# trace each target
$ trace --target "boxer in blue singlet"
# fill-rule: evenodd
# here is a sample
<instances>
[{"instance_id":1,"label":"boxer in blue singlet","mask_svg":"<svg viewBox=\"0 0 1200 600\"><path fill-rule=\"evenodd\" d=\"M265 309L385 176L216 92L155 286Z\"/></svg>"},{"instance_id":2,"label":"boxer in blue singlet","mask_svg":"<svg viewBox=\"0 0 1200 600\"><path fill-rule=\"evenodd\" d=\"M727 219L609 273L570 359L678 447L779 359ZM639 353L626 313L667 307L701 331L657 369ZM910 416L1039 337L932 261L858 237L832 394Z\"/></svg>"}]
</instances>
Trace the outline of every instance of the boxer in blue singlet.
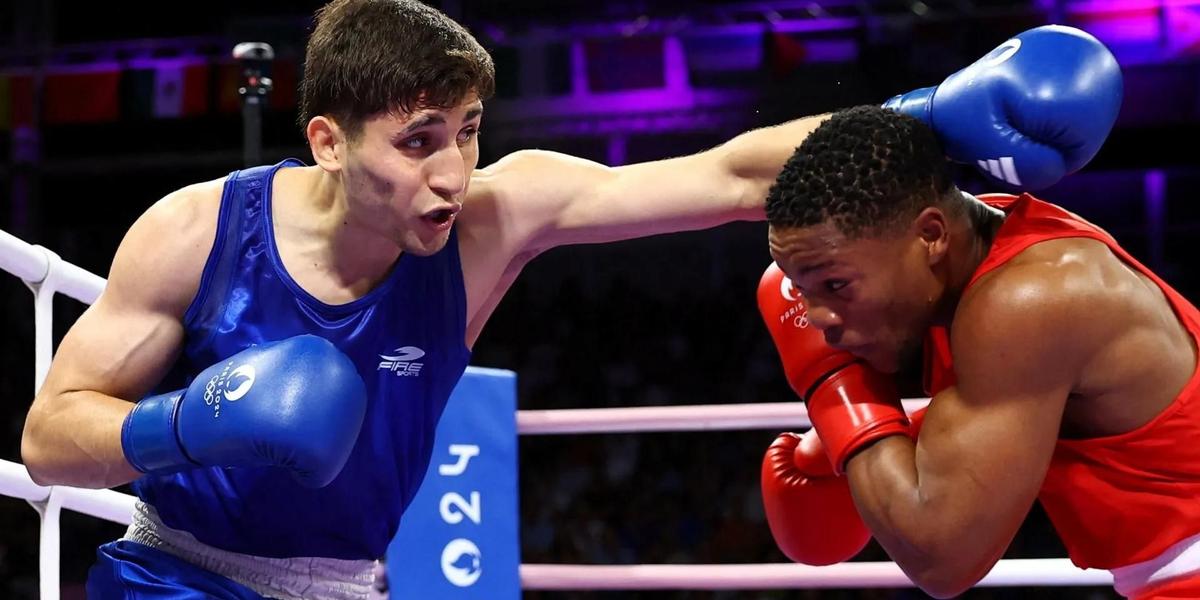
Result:
<instances>
[{"instance_id":1,"label":"boxer in blue singlet","mask_svg":"<svg viewBox=\"0 0 1200 600\"><path fill-rule=\"evenodd\" d=\"M467 31L442 14L413 0L338 0L320 10L306 52L301 115L314 166L289 160L183 188L150 207L128 231L112 263L107 288L65 337L27 419L21 455L38 483L106 488L131 482L140 500L126 537L101 547L87 585L92 598L362 598L371 586L373 560L382 556L429 464L434 427L486 321L526 262L551 247L604 242L765 218L762 200L788 155L824 117L813 117L743 134L711 150L675 159L613 168L552 152L519 151L477 171L479 123L494 81L491 59Z\"/></svg>"}]
</instances>

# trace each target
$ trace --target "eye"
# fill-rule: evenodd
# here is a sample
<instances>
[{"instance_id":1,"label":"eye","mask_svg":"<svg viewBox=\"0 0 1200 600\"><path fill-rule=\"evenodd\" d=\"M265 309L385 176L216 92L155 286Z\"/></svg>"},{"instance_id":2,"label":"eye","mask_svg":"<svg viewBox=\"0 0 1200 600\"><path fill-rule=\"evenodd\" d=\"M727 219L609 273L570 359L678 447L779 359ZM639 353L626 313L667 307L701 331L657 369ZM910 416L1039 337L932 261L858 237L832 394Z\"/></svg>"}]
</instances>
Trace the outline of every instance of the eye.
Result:
<instances>
[{"instance_id":1,"label":"eye","mask_svg":"<svg viewBox=\"0 0 1200 600\"><path fill-rule=\"evenodd\" d=\"M429 138L425 135L417 135L403 140L400 145L404 148L411 149L421 149L425 147L429 144Z\"/></svg>"},{"instance_id":2,"label":"eye","mask_svg":"<svg viewBox=\"0 0 1200 600\"><path fill-rule=\"evenodd\" d=\"M836 293L846 287L849 283L849 281L842 279L829 279L824 282L824 286L828 291Z\"/></svg>"},{"instance_id":3,"label":"eye","mask_svg":"<svg viewBox=\"0 0 1200 600\"><path fill-rule=\"evenodd\" d=\"M458 134L457 140L459 144L464 144L469 142L470 140L478 135L480 130L476 127L470 127L465 129Z\"/></svg>"}]
</instances>

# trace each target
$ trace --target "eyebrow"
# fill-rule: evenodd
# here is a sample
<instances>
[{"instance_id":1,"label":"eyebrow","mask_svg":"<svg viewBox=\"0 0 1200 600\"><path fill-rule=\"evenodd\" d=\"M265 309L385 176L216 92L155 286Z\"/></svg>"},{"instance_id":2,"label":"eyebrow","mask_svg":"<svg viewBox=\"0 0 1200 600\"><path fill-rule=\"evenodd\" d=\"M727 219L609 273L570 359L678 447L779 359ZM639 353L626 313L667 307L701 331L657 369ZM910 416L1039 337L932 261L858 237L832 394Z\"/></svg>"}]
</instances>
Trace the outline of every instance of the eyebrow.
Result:
<instances>
[{"instance_id":1,"label":"eyebrow","mask_svg":"<svg viewBox=\"0 0 1200 600\"><path fill-rule=\"evenodd\" d=\"M410 122L402 131L402 134L407 134L419 129L432 125L445 123L445 118L440 115L431 115L427 114L419 117Z\"/></svg>"},{"instance_id":2,"label":"eyebrow","mask_svg":"<svg viewBox=\"0 0 1200 600\"><path fill-rule=\"evenodd\" d=\"M402 130L402 135L408 134L414 131L432 125L446 123L445 117L440 114L425 114L415 119ZM465 113L464 120L467 121L474 119L482 114L482 107L474 107Z\"/></svg>"},{"instance_id":3,"label":"eyebrow","mask_svg":"<svg viewBox=\"0 0 1200 600\"><path fill-rule=\"evenodd\" d=\"M811 273L828 267L833 265L833 261L825 261L820 263L802 268L798 271L797 276L801 277Z\"/></svg>"}]
</instances>

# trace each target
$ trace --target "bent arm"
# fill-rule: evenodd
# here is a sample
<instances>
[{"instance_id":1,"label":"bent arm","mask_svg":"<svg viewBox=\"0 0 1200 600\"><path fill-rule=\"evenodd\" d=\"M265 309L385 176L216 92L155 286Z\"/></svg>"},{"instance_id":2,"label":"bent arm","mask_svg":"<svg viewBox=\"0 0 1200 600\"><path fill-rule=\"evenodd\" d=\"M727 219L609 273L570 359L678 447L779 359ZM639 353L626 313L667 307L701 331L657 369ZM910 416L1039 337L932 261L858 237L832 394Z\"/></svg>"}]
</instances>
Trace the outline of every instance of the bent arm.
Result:
<instances>
[{"instance_id":1,"label":"bent arm","mask_svg":"<svg viewBox=\"0 0 1200 600\"><path fill-rule=\"evenodd\" d=\"M958 384L934 396L917 442L899 435L880 440L851 459L847 469L855 502L876 538L910 578L927 592L938 597L954 597L979 581L1001 558L1034 502L1052 457L1066 403L1089 348L1077 300L1054 285L1034 286L995 293L984 290L963 300L951 334Z\"/></svg>"},{"instance_id":2,"label":"bent arm","mask_svg":"<svg viewBox=\"0 0 1200 600\"><path fill-rule=\"evenodd\" d=\"M59 346L45 382L35 398L27 417L21 444L22 459L35 482L44 485L68 485L94 488L111 487L129 482L141 475L126 461L121 444L121 427L136 401L158 384L175 360L183 341L182 317L198 287L200 275L215 233L215 219L196 218L195 194L182 191L169 196L146 212L130 229L115 256L105 291L70 329Z\"/></svg>"},{"instance_id":3,"label":"bent arm","mask_svg":"<svg viewBox=\"0 0 1200 600\"><path fill-rule=\"evenodd\" d=\"M744 133L715 148L689 156L616 167L551 152L521 150L482 171L494 191L512 207L512 221L529 229L518 252L539 252L560 245L614 241L672 232L703 229L738 220L761 220L765 218L765 196L781 169L798 145L827 117L818 115Z\"/></svg>"}]
</instances>

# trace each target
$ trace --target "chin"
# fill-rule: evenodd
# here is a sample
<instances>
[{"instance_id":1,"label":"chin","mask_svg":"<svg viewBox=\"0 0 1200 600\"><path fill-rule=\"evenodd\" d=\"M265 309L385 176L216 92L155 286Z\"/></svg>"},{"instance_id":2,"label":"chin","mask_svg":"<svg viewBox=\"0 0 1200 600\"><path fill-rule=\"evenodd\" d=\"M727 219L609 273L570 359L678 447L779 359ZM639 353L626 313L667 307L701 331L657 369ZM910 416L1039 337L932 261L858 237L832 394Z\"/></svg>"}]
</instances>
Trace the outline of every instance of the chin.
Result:
<instances>
[{"instance_id":1,"label":"chin","mask_svg":"<svg viewBox=\"0 0 1200 600\"><path fill-rule=\"evenodd\" d=\"M449 239L449 232L431 239L423 239L409 240L404 246L404 252L418 256L430 256L439 252L446 246Z\"/></svg>"}]
</instances>

